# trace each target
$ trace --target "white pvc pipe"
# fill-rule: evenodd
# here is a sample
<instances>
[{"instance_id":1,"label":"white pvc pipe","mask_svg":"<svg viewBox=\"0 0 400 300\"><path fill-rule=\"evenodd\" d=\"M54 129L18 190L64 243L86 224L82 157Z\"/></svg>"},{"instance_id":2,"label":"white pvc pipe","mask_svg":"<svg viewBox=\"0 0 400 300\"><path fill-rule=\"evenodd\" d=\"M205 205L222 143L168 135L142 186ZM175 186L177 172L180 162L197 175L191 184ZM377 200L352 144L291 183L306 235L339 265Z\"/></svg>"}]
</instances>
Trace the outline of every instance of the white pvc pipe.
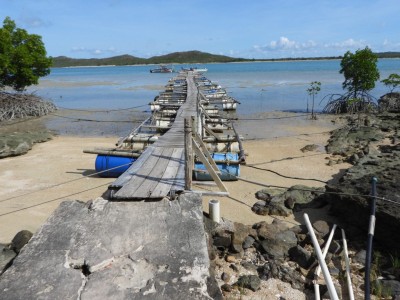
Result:
<instances>
[{"instance_id":1,"label":"white pvc pipe","mask_svg":"<svg viewBox=\"0 0 400 300\"><path fill-rule=\"evenodd\" d=\"M219 200L210 200L209 203L209 216L214 222L219 223L220 223L220 205Z\"/></svg>"},{"instance_id":2,"label":"white pvc pipe","mask_svg":"<svg viewBox=\"0 0 400 300\"><path fill-rule=\"evenodd\" d=\"M347 243L344 230L342 228L342 234L344 250L345 255L346 273L347 282L348 288L349 298L350 300L354 300L354 294L351 280L350 273L350 267L348 254Z\"/></svg>"},{"instance_id":3,"label":"white pvc pipe","mask_svg":"<svg viewBox=\"0 0 400 300\"><path fill-rule=\"evenodd\" d=\"M320 274L321 270L321 266L319 264L315 271L314 288L315 296L315 300L320 300L319 283L318 285L317 280ZM331 242L333 238L334 233L337 226L338 225L334 224L331 231L325 246L322 254L325 261L326 256L330 246Z\"/></svg>"},{"instance_id":4,"label":"white pvc pipe","mask_svg":"<svg viewBox=\"0 0 400 300\"><path fill-rule=\"evenodd\" d=\"M337 226L338 225L334 224L331 231L325 246L322 254L323 254L324 261L325 259L330 246L331 242L333 238L334 233ZM318 277L320 275L321 271L321 266L319 265L316 270L315 275Z\"/></svg>"},{"instance_id":5,"label":"white pvc pipe","mask_svg":"<svg viewBox=\"0 0 400 300\"><path fill-rule=\"evenodd\" d=\"M304 217L304 219L312 241L319 263L321 267L324 278L327 285L328 291L331 299L334 300L339 300L338 296L331 277L320 247L309 219L308 215L305 212Z\"/></svg>"}]
</instances>

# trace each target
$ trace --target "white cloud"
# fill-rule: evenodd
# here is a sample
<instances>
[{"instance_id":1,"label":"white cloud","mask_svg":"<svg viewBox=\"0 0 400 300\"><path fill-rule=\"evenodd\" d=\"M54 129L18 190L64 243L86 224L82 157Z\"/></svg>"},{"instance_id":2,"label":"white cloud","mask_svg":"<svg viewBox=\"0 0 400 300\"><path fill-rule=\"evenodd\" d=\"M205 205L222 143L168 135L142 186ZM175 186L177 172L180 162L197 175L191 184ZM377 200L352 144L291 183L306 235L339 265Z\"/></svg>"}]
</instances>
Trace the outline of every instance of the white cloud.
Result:
<instances>
[{"instance_id":1,"label":"white cloud","mask_svg":"<svg viewBox=\"0 0 400 300\"><path fill-rule=\"evenodd\" d=\"M382 51L399 51L400 49L400 42L393 42L387 39L385 39L380 47L381 49L382 47Z\"/></svg>"},{"instance_id":2,"label":"white cloud","mask_svg":"<svg viewBox=\"0 0 400 300\"><path fill-rule=\"evenodd\" d=\"M266 45L262 46L256 45L252 48L258 52L279 51L289 51L287 50L296 51L302 51L304 50L313 48L317 46L317 43L311 40L304 42L299 42L291 40L289 38L282 36L276 41L274 40L270 42Z\"/></svg>"},{"instance_id":3,"label":"white cloud","mask_svg":"<svg viewBox=\"0 0 400 300\"><path fill-rule=\"evenodd\" d=\"M73 52L84 53L97 56L104 55L110 55L114 54L119 53L119 51L113 47L109 47L108 49L96 49L79 46L80 47L75 47L71 48L72 53Z\"/></svg>"},{"instance_id":4,"label":"white cloud","mask_svg":"<svg viewBox=\"0 0 400 300\"><path fill-rule=\"evenodd\" d=\"M51 25L51 23L42 19L38 17L22 17L21 20L21 22L27 26L29 28L47 27Z\"/></svg>"},{"instance_id":5,"label":"white cloud","mask_svg":"<svg viewBox=\"0 0 400 300\"><path fill-rule=\"evenodd\" d=\"M340 42L330 43L328 43L323 46L326 48L346 49L355 49L364 48L369 45L367 43L367 42L362 40L358 40L358 41L351 38L348 39Z\"/></svg>"}]
</instances>

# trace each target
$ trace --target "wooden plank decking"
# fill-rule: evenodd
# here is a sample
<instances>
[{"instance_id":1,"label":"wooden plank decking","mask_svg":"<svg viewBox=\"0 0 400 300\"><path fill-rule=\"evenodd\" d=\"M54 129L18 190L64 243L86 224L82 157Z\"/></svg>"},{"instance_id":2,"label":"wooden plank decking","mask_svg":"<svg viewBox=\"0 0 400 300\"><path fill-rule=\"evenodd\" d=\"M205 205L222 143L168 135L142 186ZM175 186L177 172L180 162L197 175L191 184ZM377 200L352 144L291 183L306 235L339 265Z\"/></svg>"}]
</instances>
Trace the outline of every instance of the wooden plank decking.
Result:
<instances>
[{"instance_id":1,"label":"wooden plank decking","mask_svg":"<svg viewBox=\"0 0 400 300\"><path fill-rule=\"evenodd\" d=\"M180 108L177 113L175 120L170 129L151 146L147 148L137 161L109 187L112 190L118 190L112 196L112 200L156 199L167 197L171 190L179 192L184 190L185 182L184 161L185 163L184 138L184 119L192 116L196 117L197 97L198 91L193 79L193 74L188 73L187 79L187 96L186 101Z\"/></svg>"}]
</instances>

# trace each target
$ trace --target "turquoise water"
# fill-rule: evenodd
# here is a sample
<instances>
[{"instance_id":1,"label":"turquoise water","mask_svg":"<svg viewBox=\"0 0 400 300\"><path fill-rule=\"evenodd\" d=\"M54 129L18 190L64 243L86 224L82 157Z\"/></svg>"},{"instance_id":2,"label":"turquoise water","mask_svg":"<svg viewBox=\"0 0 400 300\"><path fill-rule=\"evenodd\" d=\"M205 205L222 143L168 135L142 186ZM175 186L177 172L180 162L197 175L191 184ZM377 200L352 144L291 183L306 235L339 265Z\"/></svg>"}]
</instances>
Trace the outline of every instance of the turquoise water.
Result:
<instances>
[{"instance_id":1,"label":"turquoise water","mask_svg":"<svg viewBox=\"0 0 400 300\"><path fill-rule=\"evenodd\" d=\"M219 82L227 91L231 95L241 103L238 110L239 114L251 114L263 111L288 110L293 111L305 111L310 100L306 91L312 81L321 81L321 92L316 97L316 110L321 110L325 104L320 102L324 96L334 93L343 93L342 87L343 75L339 73L340 67L340 60L323 61L262 62L241 63L203 64L199 66L209 68L205 75L211 80ZM95 67L53 68L50 75L41 79L40 84L28 90L51 100L59 107L78 109L114 109L135 107L148 104L161 91L168 80L173 74L157 74L148 72L154 66L114 66L110 67ZM382 80L392 73L400 73L400 59L384 59L378 61L378 66ZM389 91L387 87L378 82L371 94L378 98ZM174 65L176 70L188 65Z\"/></svg>"}]
</instances>

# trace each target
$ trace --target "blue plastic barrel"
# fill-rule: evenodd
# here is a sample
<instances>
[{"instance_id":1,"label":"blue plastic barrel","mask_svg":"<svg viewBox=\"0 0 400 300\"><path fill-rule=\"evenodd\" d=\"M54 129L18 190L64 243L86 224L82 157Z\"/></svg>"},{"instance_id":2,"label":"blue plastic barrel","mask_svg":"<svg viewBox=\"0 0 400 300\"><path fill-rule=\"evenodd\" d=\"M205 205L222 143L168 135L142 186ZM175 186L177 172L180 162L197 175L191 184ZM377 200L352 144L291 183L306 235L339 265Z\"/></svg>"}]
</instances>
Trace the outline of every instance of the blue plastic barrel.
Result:
<instances>
[{"instance_id":1,"label":"blue plastic barrel","mask_svg":"<svg viewBox=\"0 0 400 300\"><path fill-rule=\"evenodd\" d=\"M100 177L112 177L116 178L125 172L136 159L136 158L123 157L117 156L97 155L95 163L95 168L96 172L106 171L99 174Z\"/></svg>"},{"instance_id":2,"label":"blue plastic barrel","mask_svg":"<svg viewBox=\"0 0 400 300\"><path fill-rule=\"evenodd\" d=\"M238 161L239 157L238 153L212 153L212 158L213 156L214 161L223 161L226 163L217 163L217 166L221 172L219 175L222 181L233 181L238 180L237 178L240 174L240 165L238 164L231 165L228 161ZM194 180L203 181L211 181L212 178L207 171L207 173L194 171L193 178L194 176ZM195 169L206 170L206 167L201 163L195 163Z\"/></svg>"}]
</instances>

